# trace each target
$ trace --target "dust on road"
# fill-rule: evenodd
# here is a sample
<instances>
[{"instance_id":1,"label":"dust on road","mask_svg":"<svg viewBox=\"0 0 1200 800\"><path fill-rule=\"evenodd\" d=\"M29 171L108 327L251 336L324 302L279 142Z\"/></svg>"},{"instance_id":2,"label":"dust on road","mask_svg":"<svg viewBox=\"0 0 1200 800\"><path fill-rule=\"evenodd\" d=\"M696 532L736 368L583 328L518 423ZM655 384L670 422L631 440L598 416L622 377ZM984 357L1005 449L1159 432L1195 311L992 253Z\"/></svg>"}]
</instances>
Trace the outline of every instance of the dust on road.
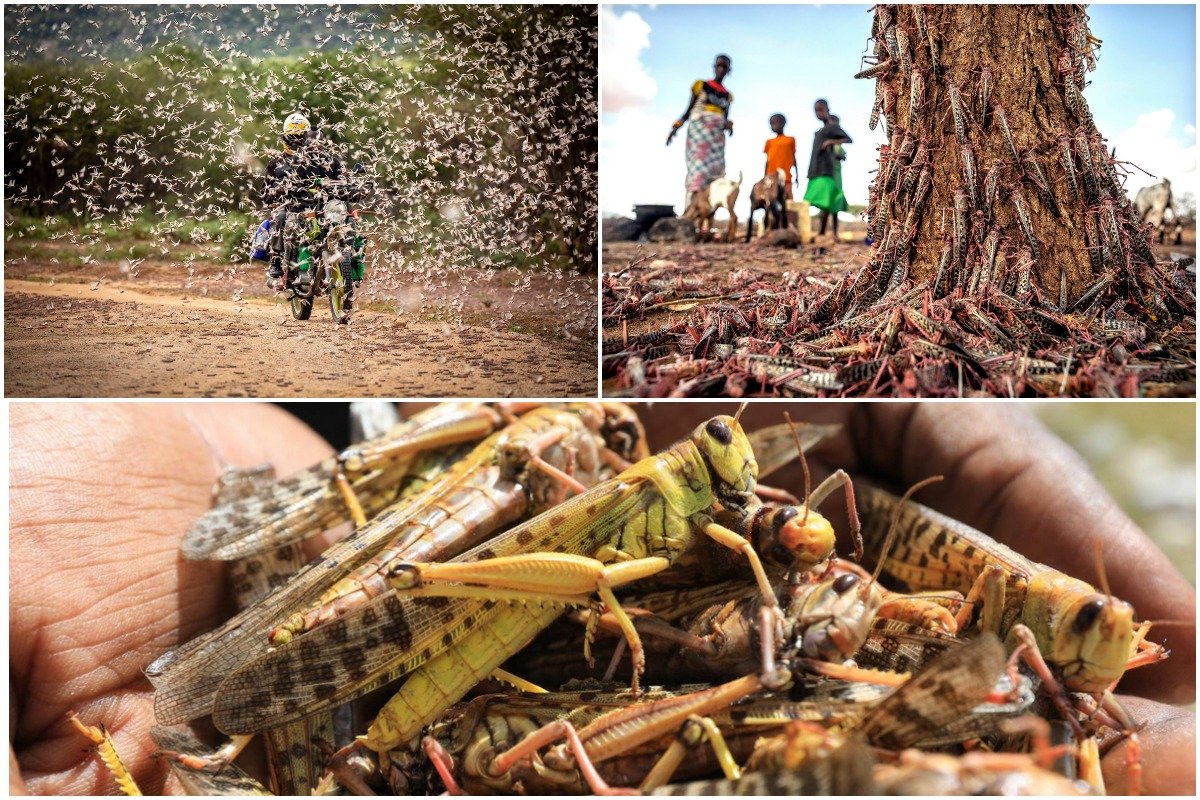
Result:
<instances>
[{"instance_id":1,"label":"dust on road","mask_svg":"<svg viewBox=\"0 0 1200 800\"><path fill-rule=\"evenodd\" d=\"M369 310L356 311L350 326L335 326L320 304L309 321L295 321L284 301L257 297L233 302L173 292L140 291L115 284L53 283L10 278L5 281L5 391L7 396L125 397L150 396L360 397L365 396L461 397L506 396L558 397L596 394L594 344L494 330L489 327L414 320Z\"/></svg>"}]
</instances>

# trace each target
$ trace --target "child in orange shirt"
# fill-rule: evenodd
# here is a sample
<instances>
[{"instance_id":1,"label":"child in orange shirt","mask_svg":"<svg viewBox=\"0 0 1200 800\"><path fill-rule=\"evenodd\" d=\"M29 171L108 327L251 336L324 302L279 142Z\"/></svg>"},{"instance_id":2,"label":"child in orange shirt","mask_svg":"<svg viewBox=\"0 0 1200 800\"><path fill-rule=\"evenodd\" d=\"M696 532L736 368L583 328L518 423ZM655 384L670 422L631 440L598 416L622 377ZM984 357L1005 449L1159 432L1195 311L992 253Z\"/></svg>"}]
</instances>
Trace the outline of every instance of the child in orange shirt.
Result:
<instances>
[{"instance_id":1,"label":"child in orange shirt","mask_svg":"<svg viewBox=\"0 0 1200 800\"><path fill-rule=\"evenodd\" d=\"M785 191L788 201L793 198L792 187L794 182L798 187L798 166L796 160L796 148L794 138L783 134L786 118L781 114L776 113L769 118L770 129L776 134L774 138L768 139L764 147L766 158L764 176L777 168L784 170L787 177L785 184Z\"/></svg>"}]
</instances>

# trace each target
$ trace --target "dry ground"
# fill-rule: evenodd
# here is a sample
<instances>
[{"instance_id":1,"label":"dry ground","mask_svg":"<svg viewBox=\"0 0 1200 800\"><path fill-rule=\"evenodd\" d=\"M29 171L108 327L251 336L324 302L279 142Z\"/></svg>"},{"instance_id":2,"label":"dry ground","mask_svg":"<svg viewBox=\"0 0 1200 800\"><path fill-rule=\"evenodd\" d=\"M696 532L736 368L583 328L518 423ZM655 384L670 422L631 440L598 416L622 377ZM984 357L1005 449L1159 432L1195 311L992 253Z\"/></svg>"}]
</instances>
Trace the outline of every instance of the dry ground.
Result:
<instances>
[{"instance_id":1,"label":"dry ground","mask_svg":"<svg viewBox=\"0 0 1200 800\"><path fill-rule=\"evenodd\" d=\"M594 334L578 324L583 315L550 304L535 313L517 302L504 274L484 270L445 286L423 285L360 293L361 303L349 326L334 326L322 297L308 322L295 321L282 297L266 290L261 270L194 261L191 265L151 260L132 268L112 260L78 266L69 249L38 241L38 250L5 258L5 391L8 396L246 396L269 397L439 396L593 396L596 390ZM594 279L583 277L534 279L534 288L544 279L546 294L570 294L572 304L594 308Z\"/></svg>"}]
</instances>

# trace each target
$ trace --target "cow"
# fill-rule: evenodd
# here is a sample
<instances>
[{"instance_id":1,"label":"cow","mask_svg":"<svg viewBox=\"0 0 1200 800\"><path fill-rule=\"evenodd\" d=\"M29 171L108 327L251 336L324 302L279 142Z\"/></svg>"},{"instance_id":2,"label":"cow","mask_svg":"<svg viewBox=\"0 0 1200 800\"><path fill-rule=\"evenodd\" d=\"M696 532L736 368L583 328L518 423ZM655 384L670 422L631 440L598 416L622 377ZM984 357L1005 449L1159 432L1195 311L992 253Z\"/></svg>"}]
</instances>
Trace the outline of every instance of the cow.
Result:
<instances>
[{"instance_id":1,"label":"cow","mask_svg":"<svg viewBox=\"0 0 1200 800\"><path fill-rule=\"evenodd\" d=\"M1160 183L1138 189L1134 202L1142 223L1149 223L1157 233L1157 243L1163 244L1165 236L1164 218L1166 210L1170 210L1175 226L1174 245L1182 245L1182 225L1180 221L1178 211L1175 206L1170 181L1164 177Z\"/></svg>"}]
</instances>

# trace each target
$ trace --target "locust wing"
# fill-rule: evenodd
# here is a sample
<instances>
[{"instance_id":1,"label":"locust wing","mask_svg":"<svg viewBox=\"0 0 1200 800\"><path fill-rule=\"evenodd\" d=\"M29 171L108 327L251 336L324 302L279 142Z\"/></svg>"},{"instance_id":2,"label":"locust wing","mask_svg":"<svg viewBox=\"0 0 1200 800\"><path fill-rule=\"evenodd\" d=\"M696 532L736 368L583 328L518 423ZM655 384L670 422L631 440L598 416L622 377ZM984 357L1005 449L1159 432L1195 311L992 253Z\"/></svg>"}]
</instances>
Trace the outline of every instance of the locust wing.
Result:
<instances>
[{"instance_id":1,"label":"locust wing","mask_svg":"<svg viewBox=\"0 0 1200 800\"><path fill-rule=\"evenodd\" d=\"M315 535L349 519L348 509L333 482L338 458L331 457L312 467L216 506L199 519L185 536L181 549L185 558L196 560L232 560L263 552ZM394 459L385 466L352 477L351 485L369 517L395 501L399 485L412 457L423 451L480 439L495 430L496 414L474 402L437 406L393 427L384 437L352 448L348 453L365 449L393 448Z\"/></svg>"},{"instance_id":2,"label":"locust wing","mask_svg":"<svg viewBox=\"0 0 1200 800\"><path fill-rule=\"evenodd\" d=\"M185 722L211 713L213 695L220 683L233 671L267 649L269 632L290 614L316 601L331 584L373 556L388 543L396 528L411 519L422 506L424 495L403 500L388 512L334 545L298 572L294 578L219 627L160 657L145 670L155 689L155 713L160 723L173 724ZM433 480L427 489L431 492L443 490L458 478L459 469L452 469Z\"/></svg>"},{"instance_id":3,"label":"locust wing","mask_svg":"<svg viewBox=\"0 0 1200 800\"><path fill-rule=\"evenodd\" d=\"M967 592L986 565L998 565L1005 569L1010 589L1014 589L1013 583L1026 581L1027 577L1046 568L1026 558L975 529L909 499L900 510L895 545L885 560L884 571L906 584L908 591L941 590ZM888 492L868 485L860 485L856 491L866 553L879 552L884 543L894 510L900 499ZM1010 598L1021 595L1010 591Z\"/></svg>"},{"instance_id":4,"label":"locust wing","mask_svg":"<svg viewBox=\"0 0 1200 800\"><path fill-rule=\"evenodd\" d=\"M930 662L927 667L885 698L879 701L855 729L873 745L895 750L911 747L943 734L945 729L983 703L1003 671L1006 661L1004 648L997 637L990 633L985 633L959 647L949 649Z\"/></svg>"},{"instance_id":5,"label":"locust wing","mask_svg":"<svg viewBox=\"0 0 1200 800\"><path fill-rule=\"evenodd\" d=\"M509 606L508 602L452 598L407 597L390 590L367 604L237 668L220 685L213 711L216 726L227 733L253 733L358 697L409 672L449 648L472 631L503 616ZM600 484L553 509L451 560L467 561L537 552L565 552L590 555L617 536L622 526L651 500L654 493L645 491L646 483L614 479Z\"/></svg>"}]
</instances>

